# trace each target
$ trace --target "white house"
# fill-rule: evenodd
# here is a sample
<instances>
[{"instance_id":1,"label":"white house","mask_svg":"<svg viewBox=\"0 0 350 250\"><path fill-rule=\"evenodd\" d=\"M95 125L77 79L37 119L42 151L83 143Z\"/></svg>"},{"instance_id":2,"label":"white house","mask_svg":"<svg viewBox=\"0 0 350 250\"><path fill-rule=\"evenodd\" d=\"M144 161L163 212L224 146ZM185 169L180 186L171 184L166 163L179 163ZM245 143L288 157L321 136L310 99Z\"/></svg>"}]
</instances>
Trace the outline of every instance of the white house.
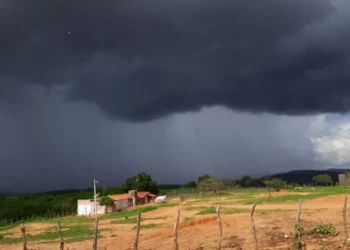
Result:
<instances>
[{"instance_id":1,"label":"white house","mask_svg":"<svg viewBox=\"0 0 350 250\"><path fill-rule=\"evenodd\" d=\"M105 206L99 206L99 199L97 199L97 214L102 214L111 213L123 210L133 206L146 204L154 202L155 195L147 191L140 191L130 190L128 193L115 195L108 195L114 201L113 205ZM90 216L95 214L94 209L94 199L86 199L84 200L78 200L77 210L77 214L80 215Z\"/></svg>"},{"instance_id":2,"label":"white house","mask_svg":"<svg viewBox=\"0 0 350 250\"><path fill-rule=\"evenodd\" d=\"M85 200L78 200L77 213L79 215L89 216L95 214L95 207L94 200L92 199L87 199ZM99 205L99 201L97 201L97 209L96 213L99 214L104 214L109 211L106 211L106 206L101 206Z\"/></svg>"}]
</instances>

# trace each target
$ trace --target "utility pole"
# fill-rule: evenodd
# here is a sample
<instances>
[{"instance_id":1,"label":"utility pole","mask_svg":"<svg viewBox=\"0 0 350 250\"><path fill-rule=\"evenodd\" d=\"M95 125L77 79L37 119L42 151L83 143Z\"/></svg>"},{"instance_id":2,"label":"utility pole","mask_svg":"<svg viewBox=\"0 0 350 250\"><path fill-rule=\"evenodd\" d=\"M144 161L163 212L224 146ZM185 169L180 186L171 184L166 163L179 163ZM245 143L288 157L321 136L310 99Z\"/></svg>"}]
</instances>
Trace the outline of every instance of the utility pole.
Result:
<instances>
[{"instance_id":1,"label":"utility pole","mask_svg":"<svg viewBox=\"0 0 350 250\"><path fill-rule=\"evenodd\" d=\"M96 185L98 182L98 181L94 179L93 181L94 183L94 213L96 218L97 214L97 196L98 194L96 192Z\"/></svg>"}]
</instances>

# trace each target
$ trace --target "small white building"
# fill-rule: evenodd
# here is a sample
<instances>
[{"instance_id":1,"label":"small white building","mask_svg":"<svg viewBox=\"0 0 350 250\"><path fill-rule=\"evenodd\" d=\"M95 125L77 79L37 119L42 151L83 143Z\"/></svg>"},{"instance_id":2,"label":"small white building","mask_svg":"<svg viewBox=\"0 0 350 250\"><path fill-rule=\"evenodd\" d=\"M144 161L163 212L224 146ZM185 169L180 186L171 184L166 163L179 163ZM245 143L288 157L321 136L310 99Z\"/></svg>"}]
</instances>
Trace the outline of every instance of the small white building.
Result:
<instances>
[{"instance_id":1,"label":"small white building","mask_svg":"<svg viewBox=\"0 0 350 250\"><path fill-rule=\"evenodd\" d=\"M77 213L78 215L87 216L94 215L95 213L95 204L93 199L87 199L85 200L78 200ZM104 214L110 210L105 207L107 206L101 206L99 205L99 201L97 201L96 208L97 208L96 213L99 214Z\"/></svg>"},{"instance_id":2,"label":"small white building","mask_svg":"<svg viewBox=\"0 0 350 250\"><path fill-rule=\"evenodd\" d=\"M155 198L155 203L162 203L166 202L166 196L159 196Z\"/></svg>"},{"instance_id":3,"label":"small white building","mask_svg":"<svg viewBox=\"0 0 350 250\"><path fill-rule=\"evenodd\" d=\"M97 199L97 214L101 214L112 213L119 211L121 211L133 206L147 204L154 202L155 195L147 191L141 191L139 192L131 189L128 193L115 195L109 195L109 197L115 202L111 205L107 206L99 206L99 199ZM77 215L89 216L95 214L94 207L94 199L87 199L83 200L77 200Z\"/></svg>"}]
</instances>

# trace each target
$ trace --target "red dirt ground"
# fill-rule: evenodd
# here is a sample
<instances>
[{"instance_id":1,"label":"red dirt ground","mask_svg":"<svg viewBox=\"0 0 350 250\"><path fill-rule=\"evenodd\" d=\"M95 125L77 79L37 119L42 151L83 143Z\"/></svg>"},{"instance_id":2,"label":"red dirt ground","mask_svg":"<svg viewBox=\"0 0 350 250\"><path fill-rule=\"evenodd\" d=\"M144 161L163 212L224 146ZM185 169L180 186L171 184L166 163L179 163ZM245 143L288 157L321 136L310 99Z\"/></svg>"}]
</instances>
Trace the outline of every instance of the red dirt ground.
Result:
<instances>
[{"instance_id":1,"label":"red dirt ground","mask_svg":"<svg viewBox=\"0 0 350 250\"><path fill-rule=\"evenodd\" d=\"M301 226L306 229L310 229L320 223L332 223L340 233L336 236L305 236L303 240L308 250L317 249L350 249L350 247L344 245L344 232L342 220L342 210L344 195L336 195L304 202L301 217ZM274 204L258 205L255 220L259 249L292 249L293 240L292 233L294 229L297 203L285 203L283 204ZM216 217L212 215L194 216L198 211L188 211L182 208L179 232L179 243L180 249L196 250L203 249L218 249L218 226ZM173 249L173 227L175 219L176 208L163 208L143 214L146 218L169 216L164 220L147 220L141 223L161 223L160 227L141 230L139 245L139 250L148 250L159 249L164 250ZM223 226L223 234L222 249L248 250L253 249L249 212L229 215L221 215ZM101 232L102 237L98 243L98 250L106 250L133 249L133 242L135 234L131 224L124 225L112 224L106 220L101 220L99 229L106 229ZM42 250L58 249L58 243L28 242L29 249ZM92 249L92 240L87 241L67 243L64 249L79 250ZM0 249L9 250L23 249L18 245L0 245ZM28 233L35 230L43 230L43 224L31 224ZM261 209L279 209L287 211L265 212L258 212ZM250 208L250 206L235 204L225 207L244 208ZM194 217L188 222L184 222L184 217ZM20 231L18 227L12 230ZM210 201L205 203L210 206Z\"/></svg>"}]
</instances>

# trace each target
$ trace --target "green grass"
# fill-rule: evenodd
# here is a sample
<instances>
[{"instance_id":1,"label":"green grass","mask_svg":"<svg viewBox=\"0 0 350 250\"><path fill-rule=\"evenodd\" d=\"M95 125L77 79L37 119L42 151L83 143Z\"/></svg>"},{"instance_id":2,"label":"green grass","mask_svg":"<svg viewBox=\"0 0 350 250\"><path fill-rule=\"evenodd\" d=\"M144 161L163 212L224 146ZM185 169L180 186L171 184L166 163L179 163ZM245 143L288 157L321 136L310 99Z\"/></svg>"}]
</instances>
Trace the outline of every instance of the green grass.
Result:
<instances>
[{"instance_id":1,"label":"green grass","mask_svg":"<svg viewBox=\"0 0 350 250\"><path fill-rule=\"evenodd\" d=\"M308 195L287 195L283 196L267 198L263 197L255 199L250 199L242 202L242 204L248 205L249 204L254 204L275 203L276 203L295 202L301 199L304 200L308 198L312 198ZM317 198L314 194L315 198Z\"/></svg>"},{"instance_id":2,"label":"green grass","mask_svg":"<svg viewBox=\"0 0 350 250\"><path fill-rule=\"evenodd\" d=\"M216 212L216 208L214 207L208 207L204 209L197 213L197 215L202 215L211 214L215 214Z\"/></svg>"},{"instance_id":3,"label":"green grass","mask_svg":"<svg viewBox=\"0 0 350 250\"><path fill-rule=\"evenodd\" d=\"M121 219L117 220L111 221L112 224L133 224L137 223L137 219L136 217L132 217L130 218Z\"/></svg>"},{"instance_id":4,"label":"green grass","mask_svg":"<svg viewBox=\"0 0 350 250\"><path fill-rule=\"evenodd\" d=\"M43 221L40 223L53 223L57 224L59 220L62 224L75 224L88 223L92 223L94 220L95 219L90 217L84 216L77 216L75 217L65 217L56 219L46 220L48 221Z\"/></svg>"},{"instance_id":5,"label":"green grass","mask_svg":"<svg viewBox=\"0 0 350 250\"><path fill-rule=\"evenodd\" d=\"M164 207L173 207L179 204L175 203L160 203L162 204L144 206L135 208L136 209L127 210L116 213L104 215L100 217L101 220L106 219L120 218L127 217L131 217L135 216L139 213L144 213L158 209Z\"/></svg>"},{"instance_id":6,"label":"green grass","mask_svg":"<svg viewBox=\"0 0 350 250\"><path fill-rule=\"evenodd\" d=\"M90 235L92 236L94 232L92 229L86 226L73 226L66 230L65 229L62 233L64 238L65 236L66 238L80 236Z\"/></svg>"},{"instance_id":7,"label":"green grass","mask_svg":"<svg viewBox=\"0 0 350 250\"><path fill-rule=\"evenodd\" d=\"M220 210L220 214L230 214L245 213L249 212L249 209L245 209L229 208L221 208ZM214 214L216 213L216 207L208 207L204 209L197 213L197 215L201 215Z\"/></svg>"},{"instance_id":8,"label":"green grass","mask_svg":"<svg viewBox=\"0 0 350 250\"><path fill-rule=\"evenodd\" d=\"M84 226L73 226L64 231L63 229L62 234L64 238L70 238L80 236L91 236L93 235L93 231L91 228ZM40 234L36 235L32 235L28 234L27 237L28 240L54 240L58 238L58 234L57 231L53 231L49 232L44 232Z\"/></svg>"},{"instance_id":9,"label":"green grass","mask_svg":"<svg viewBox=\"0 0 350 250\"><path fill-rule=\"evenodd\" d=\"M65 239L65 244L68 243L77 242L81 242L87 240L93 239L93 236L79 236L77 237ZM101 238L100 234L98 237Z\"/></svg>"},{"instance_id":10,"label":"green grass","mask_svg":"<svg viewBox=\"0 0 350 250\"><path fill-rule=\"evenodd\" d=\"M260 194L267 193L267 189L255 189L251 188L245 189L238 189L227 195L221 195L216 196L212 194L211 196L207 195L199 197L195 200L187 202L184 206L191 206L200 203L208 202L213 201L212 205L232 205L236 203L249 204L258 203L256 204L271 203L296 202L300 199L305 200L310 200L322 197L339 194L350 194L350 188L347 186L331 186L327 187L299 187L288 191L302 193L298 195L287 194L283 196L267 198L268 197L254 198L254 197Z\"/></svg>"},{"instance_id":11,"label":"green grass","mask_svg":"<svg viewBox=\"0 0 350 250\"><path fill-rule=\"evenodd\" d=\"M208 208L205 206L189 206L182 208L187 211L202 210Z\"/></svg>"},{"instance_id":12,"label":"green grass","mask_svg":"<svg viewBox=\"0 0 350 250\"><path fill-rule=\"evenodd\" d=\"M0 238L0 245L7 244L16 244L22 242L22 238L10 238L2 237L4 238Z\"/></svg>"},{"instance_id":13,"label":"green grass","mask_svg":"<svg viewBox=\"0 0 350 250\"><path fill-rule=\"evenodd\" d=\"M106 219L116 218L131 217L135 216L140 213L144 213L152 211L158 209L158 207L156 206L151 205L149 206L139 207L131 210L127 210L116 213L104 215L100 217L101 220Z\"/></svg>"},{"instance_id":14,"label":"green grass","mask_svg":"<svg viewBox=\"0 0 350 250\"><path fill-rule=\"evenodd\" d=\"M57 224L60 220L62 224L63 225L80 224L87 223L91 223L95 220L93 218L84 216L78 216L74 217L72 216L68 216L70 217L65 217L52 219L42 220L38 219L24 222L25 221L20 221L16 222L6 225L0 227L0 232L3 231L7 231L11 229L15 228L21 225L22 224L43 223L48 223Z\"/></svg>"},{"instance_id":15,"label":"green grass","mask_svg":"<svg viewBox=\"0 0 350 250\"><path fill-rule=\"evenodd\" d=\"M255 213L263 213L276 212L274 213L279 212L283 212L296 211L293 209L258 209L258 207L255 211Z\"/></svg>"},{"instance_id":16,"label":"green grass","mask_svg":"<svg viewBox=\"0 0 350 250\"><path fill-rule=\"evenodd\" d=\"M177 203L173 203L169 202L170 203L163 203L161 204L144 206L135 208L135 209L124 211L117 213L104 215L99 218L101 219L108 219L128 217L133 217L140 213L144 213L158 209L164 207L172 207L178 205ZM80 216L74 217L70 217L66 217L53 219L43 220L34 220L26 223L26 224L39 222L42 223L50 223L57 224L58 221L61 221L63 229L73 224L78 224L93 223L94 219L90 217ZM14 223L3 226L0 227L0 232L9 230L17 227L23 223L22 220ZM156 217L152 219L164 219L164 217ZM131 223L135 221L135 218L129 222ZM6 237L1 241L7 241Z\"/></svg>"},{"instance_id":17,"label":"green grass","mask_svg":"<svg viewBox=\"0 0 350 250\"><path fill-rule=\"evenodd\" d=\"M210 204L212 205L215 206L222 206L229 205L227 206L232 205L238 204L241 202L237 201L222 201L218 202L214 202Z\"/></svg>"},{"instance_id":18,"label":"green grass","mask_svg":"<svg viewBox=\"0 0 350 250\"><path fill-rule=\"evenodd\" d=\"M198 203L211 202L211 201L224 202L228 204L226 205L234 204L240 201L237 200L243 199L252 198L257 195L268 192L264 189L248 189L245 191L241 191L245 189L240 189L240 191L236 193L231 192L225 195L213 195L213 193L210 197L209 195L198 197L194 200L186 202L185 206L188 206L193 205ZM213 203L214 206L217 203Z\"/></svg>"},{"instance_id":19,"label":"green grass","mask_svg":"<svg viewBox=\"0 0 350 250\"><path fill-rule=\"evenodd\" d=\"M249 213L250 211L250 209L246 208L238 208L222 207L220 210L220 214L232 214L245 213ZM200 206L198 207L191 207L191 210L201 210L195 215L202 215L215 214L216 212L216 207L211 206L211 207ZM256 209L256 213L260 213L277 212L281 212L290 211L292 210L286 209Z\"/></svg>"},{"instance_id":20,"label":"green grass","mask_svg":"<svg viewBox=\"0 0 350 250\"><path fill-rule=\"evenodd\" d=\"M127 217L127 218L111 221L112 224L136 224L137 222L137 218L135 217L130 217L132 218ZM143 218L141 216L141 221L154 220L164 220L168 217L166 216L162 216L164 217L159 217Z\"/></svg>"},{"instance_id":21,"label":"green grass","mask_svg":"<svg viewBox=\"0 0 350 250\"><path fill-rule=\"evenodd\" d=\"M326 234L334 236L338 234L338 233L334 225L332 224L318 224L312 229L307 232L303 232L306 234Z\"/></svg>"},{"instance_id":22,"label":"green grass","mask_svg":"<svg viewBox=\"0 0 350 250\"><path fill-rule=\"evenodd\" d=\"M15 222L17 223L14 223L3 226L0 227L0 232L2 231L6 231L14 228L20 225L22 223L18 222Z\"/></svg>"},{"instance_id":23,"label":"green grass","mask_svg":"<svg viewBox=\"0 0 350 250\"><path fill-rule=\"evenodd\" d=\"M334 186L332 187L323 187L307 188L303 189L303 192L307 192L310 194L302 195L288 195L276 197L270 197L272 198L265 197L254 199L249 199L242 202L242 204L250 204L257 203L255 204L274 203L296 202L299 200L310 200L331 195L348 194L350 193L350 188L346 186ZM296 190L296 192L301 192L301 190Z\"/></svg>"},{"instance_id":24,"label":"green grass","mask_svg":"<svg viewBox=\"0 0 350 250\"><path fill-rule=\"evenodd\" d=\"M78 237L92 237L93 233L93 230L88 227L84 226L73 226L64 231L63 229L62 233L64 238L70 239ZM57 231L52 231L50 232L44 232L40 234L35 235L27 234L27 240L30 241L41 241L45 240L49 241L58 239L58 235ZM0 244L11 244L18 243L22 241L22 237L16 238L10 238L4 237L1 239L0 237Z\"/></svg>"},{"instance_id":25,"label":"green grass","mask_svg":"<svg viewBox=\"0 0 350 250\"><path fill-rule=\"evenodd\" d=\"M168 216L161 216L159 217L153 217L145 218L142 220L164 220L168 218Z\"/></svg>"},{"instance_id":26,"label":"green grass","mask_svg":"<svg viewBox=\"0 0 350 250\"><path fill-rule=\"evenodd\" d=\"M242 199L254 197L254 196L259 195L265 193L266 193L266 189L265 191L258 190L260 191L250 192L242 193L234 194L228 197L230 199Z\"/></svg>"},{"instance_id":27,"label":"green grass","mask_svg":"<svg viewBox=\"0 0 350 250\"><path fill-rule=\"evenodd\" d=\"M142 224L140 225L140 229L149 229L159 227L164 224L154 224L150 223L152 224ZM134 226L133 229L136 229L136 226Z\"/></svg>"},{"instance_id":28,"label":"green grass","mask_svg":"<svg viewBox=\"0 0 350 250\"><path fill-rule=\"evenodd\" d=\"M184 223L188 222L194 219L194 217L192 216L190 217L185 217L183 220Z\"/></svg>"},{"instance_id":29,"label":"green grass","mask_svg":"<svg viewBox=\"0 0 350 250\"><path fill-rule=\"evenodd\" d=\"M233 205L237 202L243 204L254 204L296 202L300 199L305 200L310 200L331 195L350 194L350 188L347 186L335 186L331 187L305 187L288 190L292 192L303 193L305 194L287 194L283 196L267 198L263 197L259 198L254 198L257 194L267 193L266 189L241 189L233 190L224 195L202 195L195 200L187 203L182 209L192 211L196 211L198 215L215 214L216 210L215 205ZM55 224L61 220L64 237L71 241L78 239L87 239L92 237L92 229L86 225L81 225L88 223L92 225L94 219L89 217L74 217L71 216L53 219L38 218L25 222L25 224L34 223L50 223ZM135 224L136 220L135 216L139 213L144 213L156 210L163 207L170 207L177 206L177 203L164 203L160 204L154 204L135 208L117 213L104 215L99 219L117 219L111 223L122 224ZM17 222L0 227L0 244L4 244L21 242L22 238L13 238L7 237L11 234L5 232L22 224L24 221ZM49 230L37 235L28 235L28 240L57 240L57 233L54 226ZM249 209L241 209L226 207L221 207L221 214L249 213ZM257 213L262 212L270 212L287 211L279 209L266 210L257 208ZM158 226L163 224L145 224L140 227L145 229ZM155 217L151 218L142 218L142 221L162 219L166 219L166 217ZM212 206L201 206L200 202L213 201ZM185 217L184 221L190 221L194 217ZM200 206L195 206L196 203ZM77 224L77 226L71 224Z\"/></svg>"},{"instance_id":30,"label":"green grass","mask_svg":"<svg viewBox=\"0 0 350 250\"><path fill-rule=\"evenodd\" d=\"M3 236L3 237L6 236L11 235L14 233L6 232L5 233L1 233L0 236L0 237Z\"/></svg>"},{"instance_id":31,"label":"green grass","mask_svg":"<svg viewBox=\"0 0 350 250\"><path fill-rule=\"evenodd\" d=\"M214 214L216 213L216 207L212 206L194 206L190 207L186 207L185 210L190 211L200 210L201 211L197 213L197 215ZM243 209L233 208L223 207L220 209L220 213L223 214L227 214L242 213L250 211L248 210L250 209L242 208Z\"/></svg>"}]
</instances>

